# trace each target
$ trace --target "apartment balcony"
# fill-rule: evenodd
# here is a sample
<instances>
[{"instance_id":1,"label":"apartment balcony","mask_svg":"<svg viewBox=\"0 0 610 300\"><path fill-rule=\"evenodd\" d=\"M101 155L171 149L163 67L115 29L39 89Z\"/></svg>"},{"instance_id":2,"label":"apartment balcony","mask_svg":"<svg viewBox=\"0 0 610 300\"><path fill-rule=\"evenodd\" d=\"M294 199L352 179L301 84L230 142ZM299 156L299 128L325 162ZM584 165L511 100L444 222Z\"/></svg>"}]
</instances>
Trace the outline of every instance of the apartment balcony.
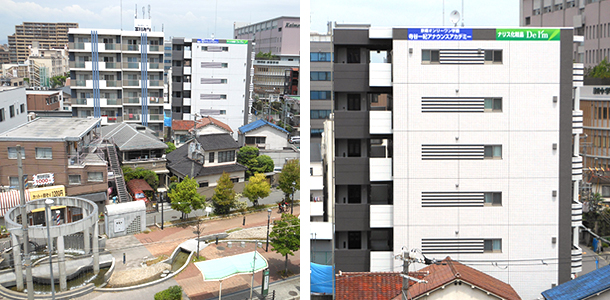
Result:
<instances>
[{"instance_id":1,"label":"apartment balcony","mask_svg":"<svg viewBox=\"0 0 610 300\"><path fill-rule=\"evenodd\" d=\"M579 246L572 245L571 256L571 273L578 273L582 271L582 250Z\"/></svg>"},{"instance_id":2,"label":"apartment balcony","mask_svg":"<svg viewBox=\"0 0 610 300\"><path fill-rule=\"evenodd\" d=\"M82 50L82 52L89 51L91 51L91 45L90 43L74 42L70 42L72 43L68 43L68 48L71 50ZM85 46L87 45L88 47Z\"/></svg>"},{"instance_id":3,"label":"apartment balcony","mask_svg":"<svg viewBox=\"0 0 610 300\"><path fill-rule=\"evenodd\" d=\"M141 119L141 114L137 114L127 113L126 115L125 113L123 117L124 121L140 121Z\"/></svg>"},{"instance_id":4,"label":"apartment balcony","mask_svg":"<svg viewBox=\"0 0 610 300\"><path fill-rule=\"evenodd\" d=\"M393 177L392 174L392 158L376 158L370 157L369 162L370 182L377 181L391 181Z\"/></svg>"},{"instance_id":5,"label":"apartment balcony","mask_svg":"<svg viewBox=\"0 0 610 300\"><path fill-rule=\"evenodd\" d=\"M186 106L190 106L191 104L191 98L183 98L183 105Z\"/></svg>"},{"instance_id":6,"label":"apartment balcony","mask_svg":"<svg viewBox=\"0 0 610 300\"><path fill-rule=\"evenodd\" d=\"M392 63L369 63L369 85L372 87L392 87Z\"/></svg>"},{"instance_id":7,"label":"apartment balcony","mask_svg":"<svg viewBox=\"0 0 610 300\"><path fill-rule=\"evenodd\" d=\"M367 92L369 88L369 64L349 64L340 62L334 64L334 82L335 92Z\"/></svg>"},{"instance_id":8,"label":"apartment balcony","mask_svg":"<svg viewBox=\"0 0 610 300\"><path fill-rule=\"evenodd\" d=\"M122 44L121 47L122 51L129 51L140 52L140 46L139 44L137 45Z\"/></svg>"},{"instance_id":9,"label":"apartment balcony","mask_svg":"<svg viewBox=\"0 0 610 300\"><path fill-rule=\"evenodd\" d=\"M572 180L582 180L583 166L583 160L581 156L573 156L572 159Z\"/></svg>"},{"instance_id":10,"label":"apartment balcony","mask_svg":"<svg viewBox=\"0 0 610 300\"><path fill-rule=\"evenodd\" d=\"M583 206L582 203L576 202L577 203L572 203L572 227L577 227L582 225L582 210Z\"/></svg>"},{"instance_id":11,"label":"apartment balcony","mask_svg":"<svg viewBox=\"0 0 610 300\"><path fill-rule=\"evenodd\" d=\"M105 106L122 106L122 99L120 98L111 98L107 99L103 98L99 100L101 101L100 102L102 107Z\"/></svg>"},{"instance_id":12,"label":"apartment balcony","mask_svg":"<svg viewBox=\"0 0 610 300\"><path fill-rule=\"evenodd\" d=\"M82 61L70 61L69 64L70 69L86 69L86 62Z\"/></svg>"},{"instance_id":13,"label":"apartment balcony","mask_svg":"<svg viewBox=\"0 0 610 300\"><path fill-rule=\"evenodd\" d=\"M75 107L93 107L94 103L93 98L73 98L72 101L71 105ZM119 107L122 106L122 99L118 98L100 98L100 105L101 107L110 106L115 106Z\"/></svg>"},{"instance_id":14,"label":"apartment balcony","mask_svg":"<svg viewBox=\"0 0 610 300\"><path fill-rule=\"evenodd\" d=\"M161 121L161 123L164 119L164 118L163 114L149 114L148 117L148 121L156 122L157 121Z\"/></svg>"},{"instance_id":15,"label":"apartment balcony","mask_svg":"<svg viewBox=\"0 0 610 300\"><path fill-rule=\"evenodd\" d=\"M122 117L111 117L102 115L101 117L102 119L101 124L104 125L119 123L123 122L122 121Z\"/></svg>"},{"instance_id":16,"label":"apartment balcony","mask_svg":"<svg viewBox=\"0 0 610 300\"><path fill-rule=\"evenodd\" d=\"M394 253L391 251L370 251L370 272L387 272L393 269Z\"/></svg>"},{"instance_id":17,"label":"apartment balcony","mask_svg":"<svg viewBox=\"0 0 610 300\"><path fill-rule=\"evenodd\" d=\"M369 176L369 158L365 157L335 157L335 178L337 185L355 185L368 184L370 183Z\"/></svg>"},{"instance_id":18,"label":"apartment balcony","mask_svg":"<svg viewBox=\"0 0 610 300\"><path fill-rule=\"evenodd\" d=\"M183 75L191 75L191 67L189 66L184 66L183 69Z\"/></svg>"},{"instance_id":19,"label":"apartment balcony","mask_svg":"<svg viewBox=\"0 0 610 300\"><path fill-rule=\"evenodd\" d=\"M101 47L98 47L98 49L103 49L107 51L113 51L119 52L121 49L121 44L115 43L106 43L102 44L105 46Z\"/></svg>"},{"instance_id":20,"label":"apartment balcony","mask_svg":"<svg viewBox=\"0 0 610 300\"><path fill-rule=\"evenodd\" d=\"M340 265L343 272L369 272L370 268L370 255L371 251L367 249L335 249L335 265Z\"/></svg>"},{"instance_id":21,"label":"apartment balcony","mask_svg":"<svg viewBox=\"0 0 610 300\"><path fill-rule=\"evenodd\" d=\"M369 130L370 134L392 134L392 111L369 111Z\"/></svg>"},{"instance_id":22,"label":"apartment balcony","mask_svg":"<svg viewBox=\"0 0 610 300\"><path fill-rule=\"evenodd\" d=\"M149 63L148 66L148 70L150 71L154 70L163 71L164 67L163 63Z\"/></svg>"},{"instance_id":23,"label":"apartment balcony","mask_svg":"<svg viewBox=\"0 0 610 300\"><path fill-rule=\"evenodd\" d=\"M189 50L184 50L183 53L183 58L186 59L191 59L192 55L191 53L193 53Z\"/></svg>"},{"instance_id":24,"label":"apartment balcony","mask_svg":"<svg viewBox=\"0 0 610 300\"><path fill-rule=\"evenodd\" d=\"M141 97L126 97L124 98L123 99L123 105L141 105Z\"/></svg>"},{"instance_id":25,"label":"apartment balcony","mask_svg":"<svg viewBox=\"0 0 610 300\"><path fill-rule=\"evenodd\" d=\"M100 66L102 66L105 68L100 67L100 70L106 69L107 70L117 70L117 71L121 69L121 63L117 62L100 62Z\"/></svg>"},{"instance_id":26,"label":"apartment balcony","mask_svg":"<svg viewBox=\"0 0 610 300\"><path fill-rule=\"evenodd\" d=\"M72 88L76 88L93 89L93 80L86 79L88 80L77 80L71 81L71 86ZM120 81L108 80L110 81L104 80L99 80L99 87L100 89L113 88L121 88L121 83Z\"/></svg>"},{"instance_id":27,"label":"apartment balcony","mask_svg":"<svg viewBox=\"0 0 610 300\"><path fill-rule=\"evenodd\" d=\"M310 201L310 216L322 217L324 214L324 202L322 201Z\"/></svg>"},{"instance_id":28,"label":"apartment balcony","mask_svg":"<svg viewBox=\"0 0 610 300\"><path fill-rule=\"evenodd\" d=\"M372 205L366 204L344 204L337 203L335 206L335 231L368 231L370 228L369 223L370 211L369 207Z\"/></svg>"},{"instance_id":29,"label":"apartment balcony","mask_svg":"<svg viewBox=\"0 0 610 300\"><path fill-rule=\"evenodd\" d=\"M148 87L153 88L162 88L164 87L164 83L163 80L148 80Z\"/></svg>"},{"instance_id":30,"label":"apartment balcony","mask_svg":"<svg viewBox=\"0 0 610 300\"><path fill-rule=\"evenodd\" d=\"M148 45L148 52L158 52L163 53L164 51L164 47L161 45Z\"/></svg>"},{"instance_id":31,"label":"apartment balcony","mask_svg":"<svg viewBox=\"0 0 610 300\"><path fill-rule=\"evenodd\" d=\"M123 87L127 87L140 88L140 84L141 80L135 80L131 79L133 80L123 80Z\"/></svg>"},{"instance_id":32,"label":"apartment balcony","mask_svg":"<svg viewBox=\"0 0 610 300\"><path fill-rule=\"evenodd\" d=\"M100 80L100 88L102 88L101 81L105 82L105 87L110 88L121 88L122 86L122 81L118 80Z\"/></svg>"},{"instance_id":33,"label":"apartment balcony","mask_svg":"<svg viewBox=\"0 0 610 300\"><path fill-rule=\"evenodd\" d=\"M390 228L394 226L393 221L393 205L370 205L370 228Z\"/></svg>"},{"instance_id":34,"label":"apartment balcony","mask_svg":"<svg viewBox=\"0 0 610 300\"><path fill-rule=\"evenodd\" d=\"M582 63L573 63L573 87L579 87L584 85L584 64Z\"/></svg>"},{"instance_id":35,"label":"apartment balcony","mask_svg":"<svg viewBox=\"0 0 610 300\"><path fill-rule=\"evenodd\" d=\"M140 62L122 62L122 67L125 71L125 69L130 70L140 70Z\"/></svg>"},{"instance_id":36,"label":"apartment balcony","mask_svg":"<svg viewBox=\"0 0 610 300\"><path fill-rule=\"evenodd\" d=\"M583 111L581 110L574 110L572 114L573 115L572 124L573 122L573 127L572 134L582 134L583 132Z\"/></svg>"},{"instance_id":37,"label":"apartment balcony","mask_svg":"<svg viewBox=\"0 0 610 300\"><path fill-rule=\"evenodd\" d=\"M191 83L189 82L183 82L183 90L191 91L189 90L191 90Z\"/></svg>"},{"instance_id":38,"label":"apartment balcony","mask_svg":"<svg viewBox=\"0 0 610 300\"><path fill-rule=\"evenodd\" d=\"M91 98L72 98L71 101L71 105L74 107L86 107L93 106L93 99Z\"/></svg>"},{"instance_id":39,"label":"apartment balcony","mask_svg":"<svg viewBox=\"0 0 610 300\"><path fill-rule=\"evenodd\" d=\"M157 104L155 105L163 104L163 98L161 97L149 97L149 104Z\"/></svg>"}]
</instances>

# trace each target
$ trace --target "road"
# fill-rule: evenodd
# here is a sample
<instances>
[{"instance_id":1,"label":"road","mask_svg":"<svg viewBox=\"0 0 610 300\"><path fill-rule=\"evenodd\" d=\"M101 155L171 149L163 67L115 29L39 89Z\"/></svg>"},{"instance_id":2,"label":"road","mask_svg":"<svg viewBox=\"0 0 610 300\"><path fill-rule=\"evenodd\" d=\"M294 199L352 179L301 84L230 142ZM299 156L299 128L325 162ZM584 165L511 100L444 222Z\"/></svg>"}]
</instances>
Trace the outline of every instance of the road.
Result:
<instances>
[{"instance_id":1,"label":"road","mask_svg":"<svg viewBox=\"0 0 610 300\"><path fill-rule=\"evenodd\" d=\"M280 201L283 197L283 192L279 190L276 190L271 192L269 196L260 200L259 199L259 204L275 204ZM181 217L181 213L170 208L169 205L166 205L163 214L163 221L169 221L178 219ZM161 223L161 211L156 213L147 213L147 226L153 225L155 223ZM189 217L199 216L203 216L206 214L204 210L197 210L189 214ZM243 197L238 200L247 202L249 207L253 206L251 202L247 198ZM296 191L294 198L296 200L300 199L300 191Z\"/></svg>"}]
</instances>

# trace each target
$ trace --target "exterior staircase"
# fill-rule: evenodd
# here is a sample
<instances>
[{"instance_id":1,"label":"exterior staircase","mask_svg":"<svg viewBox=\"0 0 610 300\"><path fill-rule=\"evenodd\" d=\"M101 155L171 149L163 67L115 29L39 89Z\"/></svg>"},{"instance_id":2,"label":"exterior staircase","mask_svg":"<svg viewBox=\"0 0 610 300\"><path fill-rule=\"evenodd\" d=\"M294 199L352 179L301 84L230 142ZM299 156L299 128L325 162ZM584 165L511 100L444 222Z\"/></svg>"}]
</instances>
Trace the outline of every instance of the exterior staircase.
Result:
<instances>
[{"instance_id":1,"label":"exterior staircase","mask_svg":"<svg viewBox=\"0 0 610 300\"><path fill-rule=\"evenodd\" d=\"M127 191L125 182L118 158L118 157L114 143L110 142L107 145L107 151L110 164L109 169L113 172L114 176L113 178L116 184L117 189L118 201L120 203L127 202L131 199Z\"/></svg>"}]
</instances>

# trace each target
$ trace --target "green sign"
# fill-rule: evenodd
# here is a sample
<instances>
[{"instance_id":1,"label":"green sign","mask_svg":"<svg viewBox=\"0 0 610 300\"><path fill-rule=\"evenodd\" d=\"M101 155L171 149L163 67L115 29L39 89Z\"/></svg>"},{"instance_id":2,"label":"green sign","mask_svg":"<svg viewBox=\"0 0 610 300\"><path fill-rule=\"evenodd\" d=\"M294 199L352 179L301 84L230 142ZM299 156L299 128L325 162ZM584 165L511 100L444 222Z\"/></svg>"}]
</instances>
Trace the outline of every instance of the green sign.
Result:
<instances>
[{"instance_id":1,"label":"green sign","mask_svg":"<svg viewBox=\"0 0 610 300\"><path fill-rule=\"evenodd\" d=\"M262 288L261 295L264 297L268 295L269 289L269 280L270 276L269 274L270 272L268 268L264 270L263 271L263 281L261 287Z\"/></svg>"},{"instance_id":2,"label":"green sign","mask_svg":"<svg viewBox=\"0 0 610 300\"><path fill-rule=\"evenodd\" d=\"M560 41L560 29L539 28L533 29L517 28L519 29L496 29L496 40L525 40L554 41Z\"/></svg>"},{"instance_id":3,"label":"green sign","mask_svg":"<svg viewBox=\"0 0 610 300\"><path fill-rule=\"evenodd\" d=\"M248 44L248 40L241 40L231 39L227 39L226 42L228 44Z\"/></svg>"}]
</instances>

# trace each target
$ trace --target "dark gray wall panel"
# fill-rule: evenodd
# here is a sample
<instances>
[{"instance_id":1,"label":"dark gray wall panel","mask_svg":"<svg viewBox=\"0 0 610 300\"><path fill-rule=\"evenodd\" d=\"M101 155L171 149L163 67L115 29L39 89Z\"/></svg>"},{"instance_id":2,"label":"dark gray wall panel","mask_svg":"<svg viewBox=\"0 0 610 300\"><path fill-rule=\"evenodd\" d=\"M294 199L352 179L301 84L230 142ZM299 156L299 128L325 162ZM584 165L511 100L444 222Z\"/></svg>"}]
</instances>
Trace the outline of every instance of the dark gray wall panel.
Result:
<instances>
[{"instance_id":1,"label":"dark gray wall panel","mask_svg":"<svg viewBox=\"0 0 610 300\"><path fill-rule=\"evenodd\" d=\"M366 157L335 157L335 185L357 185L368 184L370 183L369 176L369 159Z\"/></svg>"},{"instance_id":2,"label":"dark gray wall panel","mask_svg":"<svg viewBox=\"0 0 610 300\"><path fill-rule=\"evenodd\" d=\"M366 231L370 230L369 224L370 204L335 204L335 225L336 231Z\"/></svg>"},{"instance_id":3,"label":"dark gray wall panel","mask_svg":"<svg viewBox=\"0 0 610 300\"><path fill-rule=\"evenodd\" d=\"M335 250L335 270L337 274L339 271L346 272L370 272L370 250Z\"/></svg>"},{"instance_id":4,"label":"dark gray wall panel","mask_svg":"<svg viewBox=\"0 0 610 300\"><path fill-rule=\"evenodd\" d=\"M335 139L344 139L349 138L354 139L369 138L369 116L367 111L334 111L335 123Z\"/></svg>"}]
</instances>

